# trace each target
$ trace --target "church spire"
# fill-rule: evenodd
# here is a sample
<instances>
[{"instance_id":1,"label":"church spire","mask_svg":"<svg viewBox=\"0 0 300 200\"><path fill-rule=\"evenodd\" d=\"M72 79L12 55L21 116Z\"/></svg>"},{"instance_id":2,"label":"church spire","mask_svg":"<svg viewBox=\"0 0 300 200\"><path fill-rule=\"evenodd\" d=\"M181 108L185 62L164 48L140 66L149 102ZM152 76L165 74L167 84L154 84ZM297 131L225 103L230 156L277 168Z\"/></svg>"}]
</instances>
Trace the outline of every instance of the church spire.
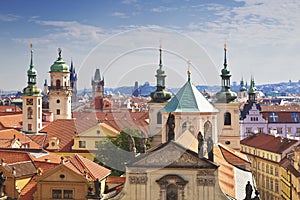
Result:
<instances>
[{"instance_id":1,"label":"church spire","mask_svg":"<svg viewBox=\"0 0 300 200\"><path fill-rule=\"evenodd\" d=\"M221 85L221 91L216 94L217 100L217 102L222 103L228 103L232 101L237 97L236 93L231 91L230 88L230 76L231 78L230 72L227 68L227 50L226 43L225 41L224 48L224 59L223 68L221 71L222 84Z\"/></svg>"},{"instance_id":2,"label":"church spire","mask_svg":"<svg viewBox=\"0 0 300 200\"><path fill-rule=\"evenodd\" d=\"M162 56L162 46L160 43L159 54L159 67L156 71L156 75L155 76L157 81L156 87L156 91L151 93L151 97L153 102L165 102L171 98L171 94L170 93L165 91L165 81L166 75L164 69L163 71Z\"/></svg>"}]
</instances>

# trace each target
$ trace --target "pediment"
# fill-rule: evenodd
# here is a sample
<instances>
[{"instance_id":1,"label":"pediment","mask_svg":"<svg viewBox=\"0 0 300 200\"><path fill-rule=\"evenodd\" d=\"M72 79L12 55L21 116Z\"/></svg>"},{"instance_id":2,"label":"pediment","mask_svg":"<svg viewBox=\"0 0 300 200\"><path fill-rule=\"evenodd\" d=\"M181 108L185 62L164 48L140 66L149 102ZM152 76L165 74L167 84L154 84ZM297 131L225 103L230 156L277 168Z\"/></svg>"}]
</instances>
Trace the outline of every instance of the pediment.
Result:
<instances>
[{"instance_id":1,"label":"pediment","mask_svg":"<svg viewBox=\"0 0 300 200\"><path fill-rule=\"evenodd\" d=\"M214 163L210 161L205 158L199 158L196 153L186 149L182 146L172 141L159 147L148 153L147 153L139 158L139 157L132 163L128 165L128 167L132 166L133 167L153 167L182 168L217 168L218 166Z\"/></svg>"}]
</instances>

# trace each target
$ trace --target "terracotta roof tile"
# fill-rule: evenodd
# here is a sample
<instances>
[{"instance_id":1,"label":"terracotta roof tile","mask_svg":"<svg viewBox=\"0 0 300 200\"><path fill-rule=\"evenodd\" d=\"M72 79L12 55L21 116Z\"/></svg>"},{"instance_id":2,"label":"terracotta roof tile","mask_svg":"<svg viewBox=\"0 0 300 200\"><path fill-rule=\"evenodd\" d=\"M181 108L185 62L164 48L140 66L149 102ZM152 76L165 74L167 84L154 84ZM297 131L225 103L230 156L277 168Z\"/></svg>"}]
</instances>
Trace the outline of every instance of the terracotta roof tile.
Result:
<instances>
[{"instance_id":1,"label":"terracotta roof tile","mask_svg":"<svg viewBox=\"0 0 300 200\"><path fill-rule=\"evenodd\" d=\"M245 155L232 149L228 148L224 145L220 144L218 144L220 150L226 160L226 161L235 166L247 166L251 163L250 162Z\"/></svg>"},{"instance_id":2,"label":"terracotta roof tile","mask_svg":"<svg viewBox=\"0 0 300 200\"><path fill-rule=\"evenodd\" d=\"M59 139L59 151L62 152L69 152L74 143L74 137L77 131L75 123L75 119L58 119L60 120L56 120L44 128L39 131L42 133L47 133L46 140L43 147L47 148L49 144L49 140L53 137L55 137Z\"/></svg>"},{"instance_id":3,"label":"terracotta roof tile","mask_svg":"<svg viewBox=\"0 0 300 200\"><path fill-rule=\"evenodd\" d=\"M0 112L3 113L9 113L22 112L22 109L20 107L16 106L11 106L1 105L0 108Z\"/></svg>"},{"instance_id":4,"label":"terracotta roof tile","mask_svg":"<svg viewBox=\"0 0 300 200\"><path fill-rule=\"evenodd\" d=\"M68 160L78 169L82 172L85 170L91 178L95 179L94 180L98 178L100 180L101 180L108 176L111 172L110 170L104 167L103 167L96 163L92 161L77 154L76 154Z\"/></svg>"},{"instance_id":5,"label":"terracotta roof tile","mask_svg":"<svg viewBox=\"0 0 300 200\"><path fill-rule=\"evenodd\" d=\"M0 124L5 128L10 128L21 129L22 127L21 123L22 121L22 114L15 114L17 115L12 115L0 116Z\"/></svg>"},{"instance_id":6,"label":"terracotta roof tile","mask_svg":"<svg viewBox=\"0 0 300 200\"><path fill-rule=\"evenodd\" d=\"M33 194L36 192L37 188L37 184L36 180L38 176L39 175L35 175L25 186L22 190L21 193L20 200L32 200L33 198Z\"/></svg>"},{"instance_id":7,"label":"terracotta roof tile","mask_svg":"<svg viewBox=\"0 0 300 200\"><path fill-rule=\"evenodd\" d=\"M297 143L298 142L297 140L287 139L288 138L274 137L276 136L260 133L254 135L241 140L241 144L244 145L246 145L251 147L260 148L260 149L276 153L281 153Z\"/></svg>"},{"instance_id":8,"label":"terracotta roof tile","mask_svg":"<svg viewBox=\"0 0 300 200\"><path fill-rule=\"evenodd\" d=\"M9 164L3 166L8 172L13 173L13 169L15 169L15 177L26 177L35 175L37 171L35 166L31 160L30 161L20 162Z\"/></svg>"},{"instance_id":9,"label":"terracotta roof tile","mask_svg":"<svg viewBox=\"0 0 300 200\"><path fill-rule=\"evenodd\" d=\"M38 145L43 146L44 144L44 142L46 138L46 134L31 134L33 135L28 135L29 138L33 141L37 143Z\"/></svg>"},{"instance_id":10,"label":"terracotta roof tile","mask_svg":"<svg viewBox=\"0 0 300 200\"><path fill-rule=\"evenodd\" d=\"M3 158L5 163L11 164L12 163L22 162L26 161L30 161L31 159L28 153L26 152L21 152L10 150L0 150L0 158Z\"/></svg>"},{"instance_id":11,"label":"terracotta roof tile","mask_svg":"<svg viewBox=\"0 0 300 200\"><path fill-rule=\"evenodd\" d=\"M28 144L28 148L33 149L41 149L41 146L37 144L37 143L33 141L25 134L14 129L7 129L5 130L1 130L0 133L0 148L12 148L11 144L15 141L13 140L17 140L21 142L21 144ZM1 142L2 141L4 142Z\"/></svg>"}]
</instances>

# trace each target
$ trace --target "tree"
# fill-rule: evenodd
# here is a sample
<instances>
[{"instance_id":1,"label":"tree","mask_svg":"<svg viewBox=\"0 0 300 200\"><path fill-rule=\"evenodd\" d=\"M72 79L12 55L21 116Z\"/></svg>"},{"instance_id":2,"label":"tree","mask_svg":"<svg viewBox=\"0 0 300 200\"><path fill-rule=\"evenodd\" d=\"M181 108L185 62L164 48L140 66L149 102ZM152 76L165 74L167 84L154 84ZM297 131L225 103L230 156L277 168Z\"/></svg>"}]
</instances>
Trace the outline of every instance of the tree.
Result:
<instances>
[{"instance_id":1,"label":"tree","mask_svg":"<svg viewBox=\"0 0 300 200\"><path fill-rule=\"evenodd\" d=\"M119 136L115 138L111 138L109 137L104 140L99 142L97 147L98 151L96 152L95 161L101 165L106 167L112 170L112 175L119 176L125 172L125 164L133 160L138 153L144 153L145 149L147 149L151 147L150 141L145 134L135 129L129 128L121 131Z\"/></svg>"}]
</instances>

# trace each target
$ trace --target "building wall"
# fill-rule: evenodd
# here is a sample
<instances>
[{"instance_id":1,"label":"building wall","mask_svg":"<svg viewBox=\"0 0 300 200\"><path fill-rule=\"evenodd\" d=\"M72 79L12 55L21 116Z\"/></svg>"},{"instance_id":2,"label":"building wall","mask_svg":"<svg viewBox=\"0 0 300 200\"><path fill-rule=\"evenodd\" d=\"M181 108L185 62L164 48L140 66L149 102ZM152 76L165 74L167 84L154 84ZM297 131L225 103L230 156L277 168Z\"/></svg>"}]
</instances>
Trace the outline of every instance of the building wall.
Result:
<instances>
[{"instance_id":1,"label":"building wall","mask_svg":"<svg viewBox=\"0 0 300 200\"><path fill-rule=\"evenodd\" d=\"M139 199L148 200L157 199L162 200L166 200L166 189L168 188L162 188L157 181L161 178L165 176L172 175L177 175L186 181L187 181L186 185L182 187L183 189L178 185L178 200L193 199L202 199L211 200L216 199L220 200L227 199L220 189L218 182L218 178L217 171L212 171L210 175L207 174L206 177L214 180L212 185L211 183L202 184L200 180L202 178L199 172L205 170L195 169L188 170L186 169L165 169L153 170L149 169L146 173L137 173L138 169L133 168L129 170L127 168L127 173L126 177L130 180L126 180L125 186L122 192L114 199L127 200L141 200ZM166 185L166 187L170 184L177 184L175 179L170 179Z\"/></svg>"},{"instance_id":2,"label":"building wall","mask_svg":"<svg viewBox=\"0 0 300 200\"><path fill-rule=\"evenodd\" d=\"M41 96L24 96L22 97L23 101L23 110L22 114L23 124L23 131L27 132L31 132L36 133L42 128L42 100ZM28 112L28 108L31 108L32 110L32 117L30 118L29 119ZM28 125L31 124L31 129L30 131ZM32 99L32 103L26 101L31 101Z\"/></svg>"},{"instance_id":3,"label":"building wall","mask_svg":"<svg viewBox=\"0 0 300 200\"><path fill-rule=\"evenodd\" d=\"M149 133L151 134L150 137L154 136L153 137L152 146L156 146L162 143L162 137L161 135L162 131L165 127L162 123L162 112L161 115L161 120L158 120L158 114L162 108L166 106L167 102L162 103L158 103L148 102L149 112Z\"/></svg>"},{"instance_id":4,"label":"building wall","mask_svg":"<svg viewBox=\"0 0 300 200\"><path fill-rule=\"evenodd\" d=\"M217 124L218 130L217 130L219 142L232 148L235 149L239 150L240 148L240 139L239 118L239 104L237 103L215 103L214 106L220 111L217 115ZM229 125L224 125L224 114L226 113L230 113L231 119L231 124Z\"/></svg>"},{"instance_id":5,"label":"building wall","mask_svg":"<svg viewBox=\"0 0 300 200\"><path fill-rule=\"evenodd\" d=\"M179 113L175 113L174 111L175 121L175 130L174 128L175 136L175 140L180 137L181 134L184 133L187 128L197 139L197 136L199 132L200 131L205 139L210 135L211 135L213 140L215 144L218 143L217 124L217 114L215 113L185 113L183 112ZM167 140L168 131L166 126L169 113L162 113L162 143L166 142ZM205 130L204 125L205 127L205 123L209 123L211 128L210 131Z\"/></svg>"},{"instance_id":6,"label":"building wall","mask_svg":"<svg viewBox=\"0 0 300 200\"><path fill-rule=\"evenodd\" d=\"M276 153L260 149L259 149L244 145L241 145L241 151L246 154L249 158L251 162L251 170L255 178L260 194L261 199L275 199L273 200L289 199L289 197L285 194L290 185L290 179L288 175L281 169L280 162L282 158L287 154L285 153L291 151L288 149L282 153Z\"/></svg>"}]
</instances>

